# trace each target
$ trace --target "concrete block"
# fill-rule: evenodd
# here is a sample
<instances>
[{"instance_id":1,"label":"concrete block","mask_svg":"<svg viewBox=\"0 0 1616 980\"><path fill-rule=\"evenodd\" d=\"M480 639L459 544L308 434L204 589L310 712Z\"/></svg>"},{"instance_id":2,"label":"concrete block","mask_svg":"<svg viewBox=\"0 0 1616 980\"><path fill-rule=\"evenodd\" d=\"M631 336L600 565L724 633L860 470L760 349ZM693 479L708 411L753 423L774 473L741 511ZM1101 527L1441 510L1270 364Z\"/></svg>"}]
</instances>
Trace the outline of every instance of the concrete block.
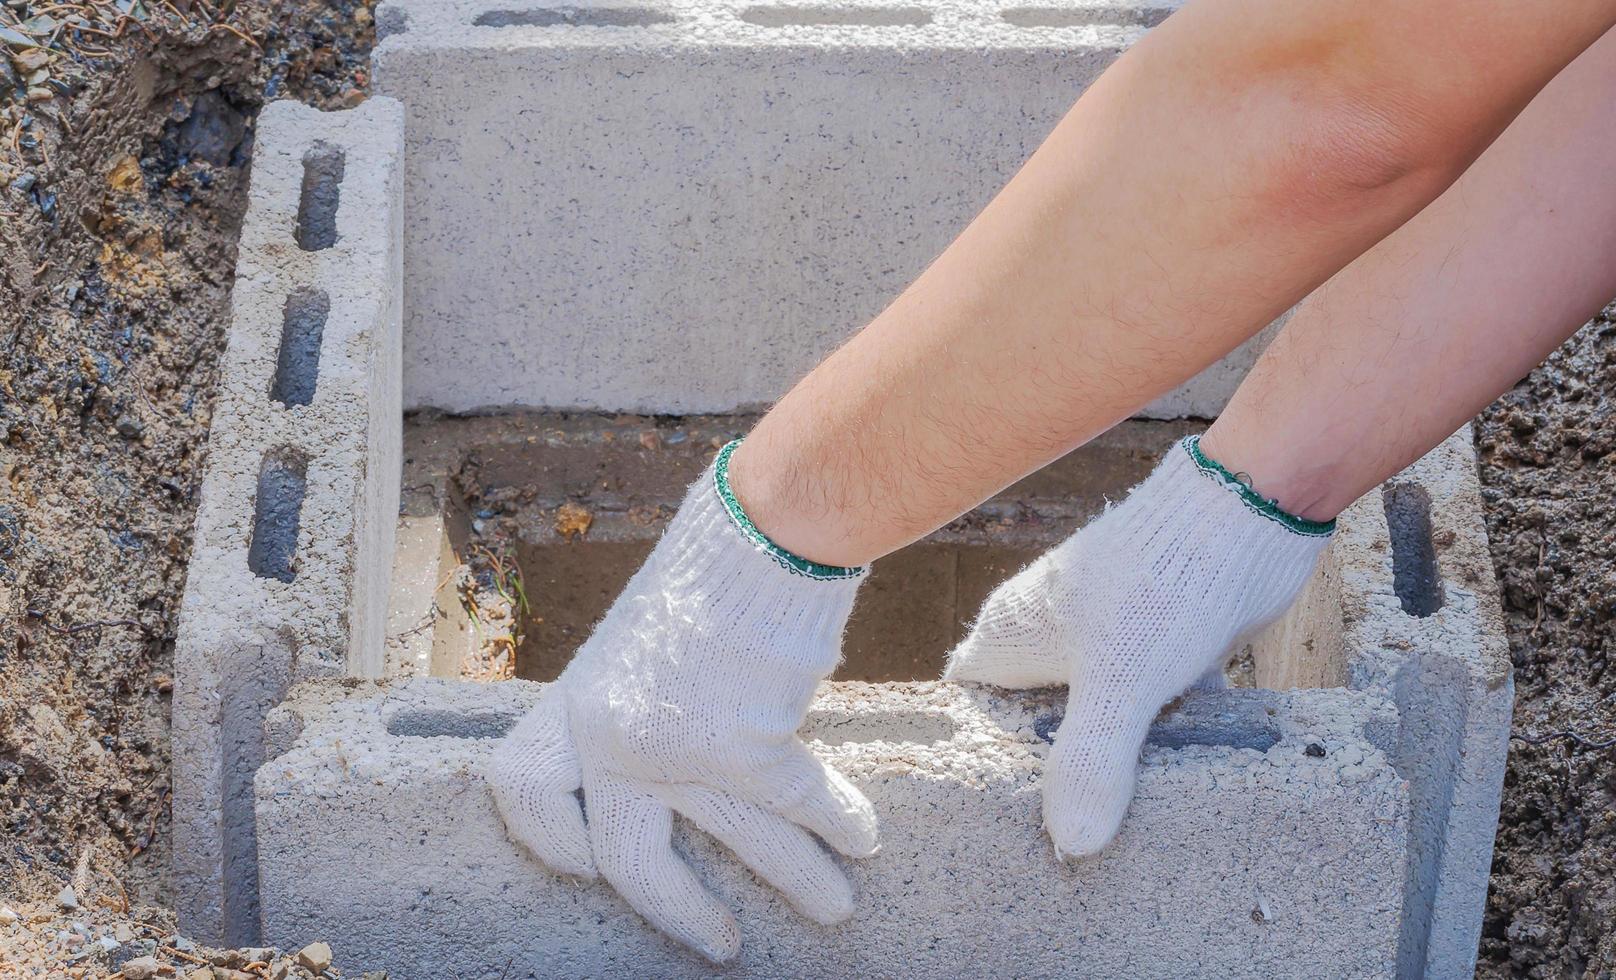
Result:
<instances>
[{"instance_id":1,"label":"concrete block","mask_svg":"<svg viewBox=\"0 0 1616 980\"><path fill-rule=\"evenodd\" d=\"M704 835L680 826L674 843L737 913L745 936L741 959L726 976L1386 977L1395 969L1409 790L1388 756L1396 741L1396 711L1377 697L1341 691L1239 692L1189 699L1158 722L1145 756L1134 810L1117 842L1096 860L1058 863L1040 825L1037 782L1061 702L1047 693L1011 696L939 683L875 685L845 683L824 688L804 730L818 752L862 787L882 814L883 850L869 861L843 861L858 891L858 914L832 929L810 924ZM316 935L341 937L344 954L402 978L711 976L712 967L649 929L607 886L552 876L506 839L479 774L488 745L533 701L541 686L519 681L491 686L417 680L376 684L320 682L298 688L270 720L277 755L261 769L256 783L266 940L288 948Z\"/></svg>"},{"instance_id":2,"label":"concrete block","mask_svg":"<svg viewBox=\"0 0 1616 980\"><path fill-rule=\"evenodd\" d=\"M263 715L297 679L341 674L378 675L382 668L384 623L399 490L402 106L376 98L349 112L325 114L287 101L271 104L259 117L249 205L241 236L230 329L222 364L175 654L176 680L173 707L174 883L183 929L195 938L239 944L255 941L259 929L250 781L262 757Z\"/></svg>"},{"instance_id":3,"label":"concrete block","mask_svg":"<svg viewBox=\"0 0 1616 980\"><path fill-rule=\"evenodd\" d=\"M375 90L407 105L405 404L458 412L503 407L549 407L680 414L734 411L767 404L899 294L1012 176L1089 82L1176 3L1117 5L1059 1L1010 8L962 0L824 5L663 0L566 6L521 0L387 0L377 16L391 30L374 51ZM1148 417L1213 417L1249 367L1264 337L1147 408Z\"/></svg>"},{"instance_id":4,"label":"concrete block","mask_svg":"<svg viewBox=\"0 0 1616 980\"><path fill-rule=\"evenodd\" d=\"M1399 976L1468 977L1474 973L1507 755L1514 694L1512 666L1482 512L1471 427L1467 425L1380 490L1358 502L1344 517L1335 548L1342 553L1341 611L1348 686L1392 698L1402 718L1396 764L1410 782L1413 811Z\"/></svg>"}]
</instances>

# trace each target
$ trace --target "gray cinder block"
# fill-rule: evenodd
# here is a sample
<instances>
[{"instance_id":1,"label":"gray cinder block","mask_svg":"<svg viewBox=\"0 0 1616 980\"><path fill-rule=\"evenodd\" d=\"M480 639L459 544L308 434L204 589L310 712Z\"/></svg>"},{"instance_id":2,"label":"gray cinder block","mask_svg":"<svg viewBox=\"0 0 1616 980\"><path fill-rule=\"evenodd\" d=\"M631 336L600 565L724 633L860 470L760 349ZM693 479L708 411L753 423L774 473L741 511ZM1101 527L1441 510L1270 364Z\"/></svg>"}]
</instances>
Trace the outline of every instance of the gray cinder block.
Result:
<instances>
[{"instance_id":1,"label":"gray cinder block","mask_svg":"<svg viewBox=\"0 0 1616 980\"><path fill-rule=\"evenodd\" d=\"M517 406L686 414L766 405L899 294L1011 177L1083 90L1123 49L1177 4L1042 3L1010 9L983 3L807 4L671 2L544 6L507 0L389 0L378 15L391 30L374 53L375 88L408 106L405 371L406 404L455 411ZM1215 416L1267 338L1258 338L1145 412L1158 418Z\"/></svg>"},{"instance_id":2,"label":"gray cinder block","mask_svg":"<svg viewBox=\"0 0 1616 980\"><path fill-rule=\"evenodd\" d=\"M188 935L236 944L257 940L257 879L250 784L262 756L262 717L296 679L380 672L400 469L401 105L375 98L353 111L325 114L291 102L273 103L259 117L250 199L241 237L232 309L179 625L173 710L174 881L179 914Z\"/></svg>"},{"instance_id":3,"label":"gray cinder block","mask_svg":"<svg viewBox=\"0 0 1616 980\"><path fill-rule=\"evenodd\" d=\"M1370 977L1391 975L1397 952L1409 791L1387 754L1395 745L1395 710L1376 697L1327 691L1244 691L1190 699L1158 723L1145 758L1133 811L1118 840L1095 861L1058 863L1040 824L1037 782L1062 702L1051 695L1008 695L938 683L874 685L828 684L803 733L868 794L882 815L883 850L873 859L843 862L857 889L858 911L849 922L829 929L810 923L705 836L679 828L675 844L737 912L745 938L739 962L721 972L736 977L831 976ZM329 683L302 687L278 710L272 725L292 747L263 766L256 783L267 941L289 946L315 934L342 937L344 955L402 977L712 976L713 967L648 928L608 886L549 875L506 838L479 773L488 746L542 689L528 682L482 685L420 679L346 689Z\"/></svg>"}]
</instances>

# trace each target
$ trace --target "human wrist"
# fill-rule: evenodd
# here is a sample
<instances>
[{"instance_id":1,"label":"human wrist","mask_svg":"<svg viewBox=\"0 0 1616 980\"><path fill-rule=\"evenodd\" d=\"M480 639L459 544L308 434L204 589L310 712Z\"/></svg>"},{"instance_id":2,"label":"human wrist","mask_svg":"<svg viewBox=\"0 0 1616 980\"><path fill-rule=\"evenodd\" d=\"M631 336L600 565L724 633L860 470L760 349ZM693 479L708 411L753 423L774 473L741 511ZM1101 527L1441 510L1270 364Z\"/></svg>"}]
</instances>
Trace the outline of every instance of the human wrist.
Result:
<instances>
[{"instance_id":1,"label":"human wrist","mask_svg":"<svg viewBox=\"0 0 1616 980\"><path fill-rule=\"evenodd\" d=\"M773 543L792 554L819 564L842 568L867 566L874 556L863 551L843 532L831 511L822 501L817 503L804 491L794 467L781 463L766 439L754 435L738 441L727 470L728 483L736 501L756 528Z\"/></svg>"},{"instance_id":2,"label":"human wrist","mask_svg":"<svg viewBox=\"0 0 1616 980\"><path fill-rule=\"evenodd\" d=\"M785 546L756 522L753 516L755 509L742 502L740 489L736 486L734 462L739 458L744 440L736 439L723 447L714 462L713 471L714 488L732 526L756 548L790 572L812 579L830 581L862 578L869 571L866 564L833 564L815 560ZM756 494L748 494L748 500L767 499Z\"/></svg>"}]
</instances>

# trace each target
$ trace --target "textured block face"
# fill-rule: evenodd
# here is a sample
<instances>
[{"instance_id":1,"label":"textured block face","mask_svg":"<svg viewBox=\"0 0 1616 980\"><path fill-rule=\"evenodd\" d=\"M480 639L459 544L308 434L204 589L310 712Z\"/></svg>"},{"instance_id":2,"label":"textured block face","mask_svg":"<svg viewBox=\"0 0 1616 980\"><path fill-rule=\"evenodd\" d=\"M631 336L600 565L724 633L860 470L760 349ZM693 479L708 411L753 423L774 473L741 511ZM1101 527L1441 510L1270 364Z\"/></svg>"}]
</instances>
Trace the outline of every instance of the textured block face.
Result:
<instances>
[{"instance_id":1,"label":"textured block face","mask_svg":"<svg viewBox=\"0 0 1616 980\"><path fill-rule=\"evenodd\" d=\"M685 414L766 405L900 293L1013 175L1089 82L1166 10L1066 3L1008 13L991 3L817 6L660 3L562 10L530 3L397 0L382 7L381 22L396 27L374 54L376 88L408 106L405 385L407 405L456 411L515 406ZM1214 416L1255 355L1260 339L1151 408L1154 417Z\"/></svg>"},{"instance_id":2,"label":"textured block face","mask_svg":"<svg viewBox=\"0 0 1616 980\"><path fill-rule=\"evenodd\" d=\"M1004 696L942 684L886 685L835 684L824 690L804 730L817 751L863 787L883 817L883 849L875 859L844 862L859 895L854 919L828 930L806 921L709 839L680 825L675 844L738 913L746 941L734 976L1391 976L1397 953L1408 792L1381 745L1395 740L1395 713L1379 699L1342 692L1242 692L1189 700L1158 722L1145 758L1134 811L1117 842L1095 861L1058 863L1040 826L1037 781L1061 704L1050 696ZM490 743L540 690L524 682L482 686L422 680L353 688L305 686L271 720L271 734L289 750L268 762L256 780L268 941L289 945L315 933L342 936L347 954L405 977L710 976L713 968L652 931L608 887L551 876L506 839L478 772Z\"/></svg>"},{"instance_id":3,"label":"textured block face","mask_svg":"<svg viewBox=\"0 0 1616 980\"><path fill-rule=\"evenodd\" d=\"M251 942L259 930L250 782L262 753L262 718L292 682L303 677L380 673L400 463L401 107L380 98L350 112L326 114L288 102L271 104L259 118L249 208L242 231L232 312L180 620L173 709L174 881L185 932L200 939Z\"/></svg>"}]
</instances>

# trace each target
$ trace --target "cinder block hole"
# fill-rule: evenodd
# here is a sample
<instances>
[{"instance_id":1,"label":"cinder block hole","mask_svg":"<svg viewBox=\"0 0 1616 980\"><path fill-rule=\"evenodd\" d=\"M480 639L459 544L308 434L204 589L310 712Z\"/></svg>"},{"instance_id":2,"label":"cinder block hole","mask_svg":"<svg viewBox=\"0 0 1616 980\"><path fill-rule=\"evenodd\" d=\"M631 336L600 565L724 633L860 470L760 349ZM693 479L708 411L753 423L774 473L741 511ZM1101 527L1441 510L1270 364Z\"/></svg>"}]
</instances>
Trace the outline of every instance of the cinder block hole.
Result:
<instances>
[{"instance_id":1,"label":"cinder block hole","mask_svg":"<svg viewBox=\"0 0 1616 980\"><path fill-rule=\"evenodd\" d=\"M1020 28L1062 28L1092 26L1113 26L1154 27L1164 20L1173 10L1157 7L1129 6L1114 6L1109 4L1077 7L1017 7L1001 11L1001 18L1012 26Z\"/></svg>"},{"instance_id":2,"label":"cinder block hole","mask_svg":"<svg viewBox=\"0 0 1616 980\"><path fill-rule=\"evenodd\" d=\"M739 17L744 22L767 27L808 26L862 26L921 27L929 25L933 19L931 12L919 7L889 7L761 5L747 7L740 12Z\"/></svg>"},{"instance_id":3,"label":"cinder block hole","mask_svg":"<svg viewBox=\"0 0 1616 980\"><path fill-rule=\"evenodd\" d=\"M420 507L440 507L449 563L423 579L419 590L465 574L470 590L432 591L432 630L412 632L408 642L428 644L433 674L485 678L489 663L530 681L556 679L653 548L691 482L703 474L717 447L753 425L744 415L659 419L581 414L521 413L478 418L412 416L406 420L405 457L433 459L431 473L405 467L405 487L446 481L444 494L410 494L412 521L426 518ZM875 683L936 680L951 649L966 636L988 593L1145 478L1160 455L1193 425L1129 423L1017 485L931 536L879 561L857 598L835 679ZM1266 643L1253 644L1256 668L1231 677L1233 683L1315 686L1338 684L1339 618L1317 613L1330 604L1326 589L1315 603L1299 603Z\"/></svg>"},{"instance_id":4,"label":"cinder block hole","mask_svg":"<svg viewBox=\"0 0 1616 980\"><path fill-rule=\"evenodd\" d=\"M1280 733L1260 704L1235 701L1232 709L1223 711L1207 710L1205 698L1179 702L1178 706L1156 720L1147 733L1147 744L1167 749L1180 749L1192 746L1213 746L1267 751L1280 741ZM1053 744L1063 718L1062 713L1052 712L1034 720L1034 733L1044 742Z\"/></svg>"},{"instance_id":5,"label":"cinder block hole","mask_svg":"<svg viewBox=\"0 0 1616 980\"><path fill-rule=\"evenodd\" d=\"M386 730L390 735L410 737L449 737L469 739L495 739L503 737L518 720L515 716L499 712L459 711L439 709L403 709L393 714L386 722Z\"/></svg>"},{"instance_id":6,"label":"cinder block hole","mask_svg":"<svg viewBox=\"0 0 1616 980\"><path fill-rule=\"evenodd\" d=\"M568 7L551 7L520 10L489 11L478 15L473 22L475 26L498 27L543 27L564 26L587 27L642 27L675 22L676 18L666 12L644 7L606 7L590 8Z\"/></svg>"},{"instance_id":7,"label":"cinder block hole","mask_svg":"<svg viewBox=\"0 0 1616 980\"><path fill-rule=\"evenodd\" d=\"M340 198L340 188L345 172L345 155L341 149L320 142L303 157L304 172L295 229L295 239L300 248L306 251L316 251L332 247L338 239L336 221Z\"/></svg>"},{"instance_id":8,"label":"cinder block hole","mask_svg":"<svg viewBox=\"0 0 1616 980\"><path fill-rule=\"evenodd\" d=\"M271 385L271 398L286 406L307 405L312 402L316 389L322 338L330 307L329 297L324 291L311 288L300 288L289 295L283 309L283 323L275 373Z\"/></svg>"},{"instance_id":9,"label":"cinder block hole","mask_svg":"<svg viewBox=\"0 0 1616 980\"><path fill-rule=\"evenodd\" d=\"M1391 482L1383 486L1382 494L1393 559L1393 586L1403 611L1415 617L1429 617L1444 605L1444 590L1437 562L1432 530L1430 495L1422 486L1406 482Z\"/></svg>"},{"instance_id":10,"label":"cinder block hole","mask_svg":"<svg viewBox=\"0 0 1616 980\"><path fill-rule=\"evenodd\" d=\"M248 568L260 577L287 583L295 581L297 568L296 555L301 509L306 493L307 459L295 450L283 448L267 452L262 462L257 486L253 527L248 552Z\"/></svg>"}]
</instances>

